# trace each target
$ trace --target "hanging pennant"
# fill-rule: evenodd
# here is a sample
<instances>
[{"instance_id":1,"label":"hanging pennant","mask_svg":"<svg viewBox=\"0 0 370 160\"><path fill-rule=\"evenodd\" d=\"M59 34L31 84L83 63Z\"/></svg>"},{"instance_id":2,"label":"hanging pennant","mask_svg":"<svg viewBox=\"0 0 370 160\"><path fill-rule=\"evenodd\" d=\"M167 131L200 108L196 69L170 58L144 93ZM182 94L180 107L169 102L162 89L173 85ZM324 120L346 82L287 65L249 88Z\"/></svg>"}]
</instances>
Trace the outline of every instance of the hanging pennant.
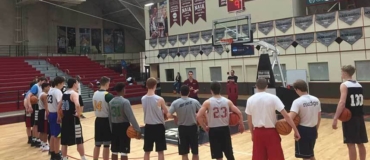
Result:
<instances>
[{"instance_id":1,"label":"hanging pennant","mask_svg":"<svg viewBox=\"0 0 370 160\"><path fill-rule=\"evenodd\" d=\"M166 47L165 46L167 42L167 37L162 37L158 38L158 42L162 47Z\"/></svg>"},{"instance_id":2,"label":"hanging pennant","mask_svg":"<svg viewBox=\"0 0 370 160\"><path fill-rule=\"evenodd\" d=\"M274 46L275 46L276 42L275 44L275 37L270 37L266 38L261 38L258 40L263 41Z\"/></svg>"},{"instance_id":3,"label":"hanging pennant","mask_svg":"<svg viewBox=\"0 0 370 160\"><path fill-rule=\"evenodd\" d=\"M305 34L297 34L296 37L296 42L303 47L306 48L313 43L314 39L314 33L307 33Z\"/></svg>"},{"instance_id":4,"label":"hanging pennant","mask_svg":"<svg viewBox=\"0 0 370 160\"><path fill-rule=\"evenodd\" d=\"M223 55L221 54L225 51L224 50L222 46L214 46L214 47L215 53L216 51L219 55Z\"/></svg>"},{"instance_id":5,"label":"hanging pennant","mask_svg":"<svg viewBox=\"0 0 370 160\"><path fill-rule=\"evenodd\" d=\"M212 30L206 30L208 31L203 31L201 32L201 36L204 41L209 42L209 41L211 38L212 34Z\"/></svg>"},{"instance_id":6,"label":"hanging pennant","mask_svg":"<svg viewBox=\"0 0 370 160\"><path fill-rule=\"evenodd\" d=\"M193 0L193 6L194 14L194 18L195 24L199 19L203 19L206 23L207 20L206 19L206 0Z\"/></svg>"},{"instance_id":7,"label":"hanging pennant","mask_svg":"<svg viewBox=\"0 0 370 160\"><path fill-rule=\"evenodd\" d=\"M245 35L250 36L249 34L250 34L248 30L249 30L248 27L249 29L249 25L247 24L245 24L240 27L242 27L242 31ZM254 24L251 24L251 29L253 33L256 31L256 23L252 23Z\"/></svg>"},{"instance_id":8,"label":"hanging pennant","mask_svg":"<svg viewBox=\"0 0 370 160\"><path fill-rule=\"evenodd\" d=\"M286 50L287 49L290 47L293 41L293 36L291 35L286 36L276 37L276 41L277 45Z\"/></svg>"},{"instance_id":9,"label":"hanging pennant","mask_svg":"<svg viewBox=\"0 0 370 160\"><path fill-rule=\"evenodd\" d=\"M163 59L165 59L167 57L168 53L168 49L163 49L159 50L159 56Z\"/></svg>"},{"instance_id":10,"label":"hanging pennant","mask_svg":"<svg viewBox=\"0 0 370 160\"><path fill-rule=\"evenodd\" d=\"M343 40L352 45L358 41L363 35L362 31L362 27L360 28L354 28L344 29L340 30L340 36Z\"/></svg>"},{"instance_id":11,"label":"hanging pennant","mask_svg":"<svg viewBox=\"0 0 370 160\"><path fill-rule=\"evenodd\" d=\"M258 30L263 33L263 34L268 35L273 28L273 21L267 21L269 22L264 22L258 23Z\"/></svg>"},{"instance_id":12,"label":"hanging pennant","mask_svg":"<svg viewBox=\"0 0 370 160\"><path fill-rule=\"evenodd\" d=\"M322 26L326 28L330 26L335 20L335 18L336 12L330 12L332 13L318 14L314 17L316 17L316 23L317 23Z\"/></svg>"},{"instance_id":13,"label":"hanging pennant","mask_svg":"<svg viewBox=\"0 0 370 160\"><path fill-rule=\"evenodd\" d=\"M215 30L215 34L217 34L213 36L216 36L213 38L216 38L218 40L223 39L225 35L225 28L219 28Z\"/></svg>"},{"instance_id":14,"label":"hanging pennant","mask_svg":"<svg viewBox=\"0 0 370 160\"><path fill-rule=\"evenodd\" d=\"M369 18L370 18L370 7L364 7L364 15Z\"/></svg>"},{"instance_id":15,"label":"hanging pennant","mask_svg":"<svg viewBox=\"0 0 370 160\"><path fill-rule=\"evenodd\" d=\"M182 47L178 48L178 50L182 57L184 58L188 55L189 51L189 47Z\"/></svg>"},{"instance_id":16,"label":"hanging pennant","mask_svg":"<svg viewBox=\"0 0 370 160\"><path fill-rule=\"evenodd\" d=\"M292 26L292 18L286 18L288 19L276 20L275 22L276 28L281 31L281 32L286 33L286 31L290 29Z\"/></svg>"},{"instance_id":17,"label":"hanging pennant","mask_svg":"<svg viewBox=\"0 0 370 160\"><path fill-rule=\"evenodd\" d=\"M329 46L332 44L337 37L337 31L335 30L333 31L328 31L320 32L316 32L316 37L317 41L328 47Z\"/></svg>"},{"instance_id":18,"label":"hanging pennant","mask_svg":"<svg viewBox=\"0 0 370 160\"><path fill-rule=\"evenodd\" d=\"M180 34L182 35L178 35L178 38L181 44L185 45L187 43L188 39L188 34Z\"/></svg>"},{"instance_id":19,"label":"hanging pennant","mask_svg":"<svg viewBox=\"0 0 370 160\"><path fill-rule=\"evenodd\" d=\"M157 43L158 39L154 38L156 39L150 39L149 42L153 49L154 48L156 47L158 42Z\"/></svg>"},{"instance_id":20,"label":"hanging pennant","mask_svg":"<svg viewBox=\"0 0 370 160\"><path fill-rule=\"evenodd\" d=\"M199 39L200 35L200 32L192 32L194 33L189 33L189 37L190 39L193 43L197 43Z\"/></svg>"},{"instance_id":21,"label":"hanging pennant","mask_svg":"<svg viewBox=\"0 0 370 160\"><path fill-rule=\"evenodd\" d=\"M295 20L295 24L296 26L304 31L309 27L312 25L313 21L313 17L312 15L310 16L300 17L296 17Z\"/></svg>"},{"instance_id":22,"label":"hanging pennant","mask_svg":"<svg viewBox=\"0 0 370 160\"><path fill-rule=\"evenodd\" d=\"M356 8L358 9L346 10L339 11L339 19L344 22L348 24L349 25L351 25L359 19L361 15L361 8Z\"/></svg>"},{"instance_id":23,"label":"hanging pennant","mask_svg":"<svg viewBox=\"0 0 370 160\"><path fill-rule=\"evenodd\" d=\"M168 38L168 42L172 45L170 46L174 46L176 44L177 40L177 35L173 36L169 36Z\"/></svg>"},{"instance_id":24,"label":"hanging pennant","mask_svg":"<svg viewBox=\"0 0 370 160\"><path fill-rule=\"evenodd\" d=\"M193 24L192 6L193 4L192 5L192 0L181 0L181 15L182 23L183 27L185 23L187 21L189 21L189 23Z\"/></svg>"},{"instance_id":25,"label":"hanging pennant","mask_svg":"<svg viewBox=\"0 0 370 160\"><path fill-rule=\"evenodd\" d=\"M180 21L180 0L169 0L170 16L169 15L170 19L170 27L172 27L175 23L180 26L181 22Z\"/></svg>"},{"instance_id":26,"label":"hanging pennant","mask_svg":"<svg viewBox=\"0 0 370 160\"><path fill-rule=\"evenodd\" d=\"M168 49L168 52L170 56L174 59L177 55L178 51L178 48L172 48Z\"/></svg>"},{"instance_id":27,"label":"hanging pennant","mask_svg":"<svg viewBox=\"0 0 370 160\"><path fill-rule=\"evenodd\" d=\"M207 45L203 45L202 44L201 49L206 56L208 56L213 50L213 46L210 44L205 44Z\"/></svg>"},{"instance_id":28,"label":"hanging pennant","mask_svg":"<svg viewBox=\"0 0 370 160\"><path fill-rule=\"evenodd\" d=\"M198 46L190 46L189 49L191 54L195 57L199 54L200 49L200 45L196 45Z\"/></svg>"}]
</instances>

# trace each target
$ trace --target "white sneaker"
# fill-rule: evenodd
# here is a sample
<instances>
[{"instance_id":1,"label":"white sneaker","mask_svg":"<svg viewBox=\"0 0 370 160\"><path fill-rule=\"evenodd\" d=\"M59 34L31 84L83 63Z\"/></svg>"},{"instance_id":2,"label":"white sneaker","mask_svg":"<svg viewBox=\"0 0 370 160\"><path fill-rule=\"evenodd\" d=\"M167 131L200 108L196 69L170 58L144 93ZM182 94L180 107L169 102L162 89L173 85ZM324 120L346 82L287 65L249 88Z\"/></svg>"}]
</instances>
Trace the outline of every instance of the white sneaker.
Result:
<instances>
[{"instance_id":1,"label":"white sneaker","mask_svg":"<svg viewBox=\"0 0 370 160\"><path fill-rule=\"evenodd\" d=\"M45 152L45 151L49 151L50 147L49 149L49 145L46 145L42 147L42 151Z\"/></svg>"},{"instance_id":2,"label":"white sneaker","mask_svg":"<svg viewBox=\"0 0 370 160\"><path fill-rule=\"evenodd\" d=\"M63 157L63 159L61 160L68 160L68 158L67 157Z\"/></svg>"}]
</instances>

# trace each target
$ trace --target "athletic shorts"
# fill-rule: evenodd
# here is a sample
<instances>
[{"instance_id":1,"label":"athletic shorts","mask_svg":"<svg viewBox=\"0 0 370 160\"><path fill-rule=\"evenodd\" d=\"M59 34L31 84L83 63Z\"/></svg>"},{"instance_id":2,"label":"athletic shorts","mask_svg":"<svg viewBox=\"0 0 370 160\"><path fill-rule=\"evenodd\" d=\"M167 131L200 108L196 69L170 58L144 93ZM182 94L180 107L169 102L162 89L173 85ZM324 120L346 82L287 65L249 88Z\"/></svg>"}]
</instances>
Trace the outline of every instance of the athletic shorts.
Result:
<instances>
[{"instance_id":1,"label":"athletic shorts","mask_svg":"<svg viewBox=\"0 0 370 160\"><path fill-rule=\"evenodd\" d=\"M189 147L191 148L192 154L197 155L198 155L198 127L197 125L187 126L180 125L178 128L179 135L178 136L178 149L179 155L185 155L189 153Z\"/></svg>"},{"instance_id":2,"label":"athletic shorts","mask_svg":"<svg viewBox=\"0 0 370 160\"><path fill-rule=\"evenodd\" d=\"M27 113L26 109L25 112L25 123L27 128L30 127L32 127L33 121L31 117L31 114L29 113Z\"/></svg>"},{"instance_id":3,"label":"athletic shorts","mask_svg":"<svg viewBox=\"0 0 370 160\"><path fill-rule=\"evenodd\" d=\"M57 112L50 112L49 115L48 120L49 118L50 130L50 135L55 136L53 137L58 137L61 131L61 127L60 124L57 123Z\"/></svg>"},{"instance_id":4,"label":"athletic shorts","mask_svg":"<svg viewBox=\"0 0 370 160\"><path fill-rule=\"evenodd\" d=\"M255 128L253 132L253 151L252 160L264 160L268 159L279 160L285 160L281 144L281 140L280 136L275 128L266 128L262 127L260 128Z\"/></svg>"},{"instance_id":5,"label":"athletic shorts","mask_svg":"<svg viewBox=\"0 0 370 160\"><path fill-rule=\"evenodd\" d=\"M38 119L38 107L39 109L38 104L34 104L32 105L33 111L31 114L31 122L33 126L36 125L38 125L38 121L37 123Z\"/></svg>"},{"instance_id":6,"label":"athletic shorts","mask_svg":"<svg viewBox=\"0 0 370 160\"><path fill-rule=\"evenodd\" d=\"M344 140L344 143L354 143L356 144L367 143L368 141L367 133L364 120L364 118L361 114L361 116L352 116L350 120L346 122L342 122L342 128Z\"/></svg>"},{"instance_id":7,"label":"athletic shorts","mask_svg":"<svg viewBox=\"0 0 370 160\"><path fill-rule=\"evenodd\" d=\"M235 160L234 156L233 155L233 151L229 126L224 126L220 127L214 127L209 129L209 138L211 154L212 159L219 159L223 158L223 154L225 154L225 156L227 159L228 160Z\"/></svg>"},{"instance_id":8,"label":"athletic shorts","mask_svg":"<svg viewBox=\"0 0 370 160\"><path fill-rule=\"evenodd\" d=\"M110 145L111 143L111 130L110 125L109 118L106 118L96 117L95 122L95 145Z\"/></svg>"},{"instance_id":9,"label":"athletic shorts","mask_svg":"<svg viewBox=\"0 0 370 160\"><path fill-rule=\"evenodd\" d=\"M41 109L40 111L39 109L38 118L38 132L42 133L46 133L47 135L48 131L48 121L46 116L46 112L45 109Z\"/></svg>"},{"instance_id":10,"label":"athletic shorts","mask_svg":"<svg viewBox=\"0 0 370 160\"><path fill-rule=\"evenodd\" d=\"M67 115L65 113L62 119L61 136L61 145L66 145L70 146L78 144L83 144L84 141L83 140L82 127L79 118L74 116L75 115Z\"/></svg>"},{"instance_id":11,"label":"athletic shorts","mask_svg":"<svg viewBox=\"0 0 370 160\"><path fill-rule=\"evenodd\" d=\"M295 141L295 154L296 158L311 159L309 158L314 157L314 148L316 141L317 135L317 131L316 126L314 127L307 127L299 125L297 128L300 134L301 138L299 141Z\"/></svg>"},{"instance_id":12,"label":"athletic shorts","mask_svg":"<svg viewBox=\"0 0 370 160\"><path fill-rule=\"evenodd\" d=\"M158 152L162 151L167 150L166 140L165 135L165 128L164 124L153 124L155 125L150 124L146 124L145 126L144 135L144 146L143 148L145 152L148 152L153 151L154 144L155 142L155 151Z\"/></svg>"},{"instance_id":13,"label":"athletic shorts","mask_svg":"<svg viewBox=\"0 0 370 160\"><path fill-rule=\"evenodd\" d=\"M127 129L130 125L130 123L126 122L122 123L112 123L112 136L111 151L114 153L130 153L130 144L131 140L127 135L126 133Z\"/></svg>"}]
</instances>

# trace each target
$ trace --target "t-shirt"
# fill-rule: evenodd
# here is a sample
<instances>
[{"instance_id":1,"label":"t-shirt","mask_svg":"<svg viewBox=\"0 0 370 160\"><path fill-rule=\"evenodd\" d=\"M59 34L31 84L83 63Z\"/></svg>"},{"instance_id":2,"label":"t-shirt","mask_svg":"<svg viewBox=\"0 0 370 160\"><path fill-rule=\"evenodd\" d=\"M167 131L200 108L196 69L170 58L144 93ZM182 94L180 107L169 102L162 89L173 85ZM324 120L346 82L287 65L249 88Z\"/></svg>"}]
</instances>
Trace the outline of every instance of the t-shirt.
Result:
<instances>
[{"instance_id":1,"label":"t-shirt","mask_svg":"<svg viewBox=\"0 0 370 160\"><path fill-rule=\"evenodd\" d=\"M231 81L235 81L233 82L237 83L238 77L236 76L228 76L228 80Z\"/></svg>"},{"instance_id":2,"label":"t-shirt","mask_svg":"<svg viewBox=\"0 0 370 160\"><path fill-rule=\"evenodd\" d=\"M196 100L192 98L180 98L172 102L171 107L170 105L169 113L172 114L176 112L178 119L177 125L189 126L196 125L197 123L196 117L196 113L200 108L201 107L200 103Z\"/></svg>"},{"instance_id":3,"label":"t-shirt","mask_svg":"<svg viewBox=\"0 0 370 160\"><path fill-rule=\"evenodd\" d=\"M108 92L104 90L99 90L95 92L92 99L93 101L93 105L95 112L96 117L106 118L109 117L109 107L108 103L112 100L114 96Z\"/></svg>"},{"instance_id":4,"label":"t-shirt","mask_svg":"<svg viewBox=\"0 0 370 160\"><path fill-rule=\"evenodd\" d=\"M116 96L118 97L115 97L109 102L110 112L109 116L111 121L111 123L119 123L130 122L133 126L136 131L141 132L140 128L136 119L133 113L130 102L126 99L121 96Z\"/></svg>"},{"instance_id":5,"label":"t-shirt","mask_svg":"<svg viewBox=\"0 0 370 160\"><path fill-rule=\"evenodd\" d=\"M199 89L199 85L197 80L193 79L190 83L190 80L188 79L184 81L184 85L187 85L190 89L193 88L193 90L190 90L190 92L189 97L194 98L197 96L197 95L198 94L193 91Z\"/></svg>"},{"instance_id":6,"label":"t-shirt","mask_svg":"<svg viewBox=\"0 0 370 160\"><path fill-rule=\"evenodd\" d=\"M51 88L49 91L47 98L48 104L48 108L49 112L55 113L56 112L57 112L58 103L62 100L63 94L61 90L56 88Z\"/></svg>"},{"instance_id":7,"label":"t-shirt","mask_svg":"<svg viewBox=\"0 0 370 160\"><path fill-rule=\"evenodd\" d=\"M144 116L144 123L147 124L153 124L151 125L158 124L163 124L165 123L164 116L161 106L158 106L158 102L161 97L157 95L151 95L153 96L144 95L141 100L143 108Z\"/></svg>"},{"instance_id":8,"label":"t-shirt","mask_svg":"<svg viewBox=\"0 0 370 160\"><path fill-rule=\"evenodd\" d=\"M35 84L35 86L34 84L30 90L31 93L36 96L39 97L42 92L41 86L40 86L37 84Z\"/></svg>"},{"instance_id":9,"label":"t-shirt","mask_svg":"<svg viewBox=\"0 0 370 160\"><path fill-rule=\"evenodd\" d=\"M254 127L256 127L275 128L275 125L277 121L276 114L275 110L280 112L284 109L284 105L279 98L275 95L265 92L258 92L248 98L245 113L252 116L252 123Z\"/></svg>"},{"instance_id":10,"label":"t-shirt","mask_svg":"<svg viewBox=\"0 0 370 160\"><path fill-rule=\"evenodd\" d=\"M321 105L319 100L317 97L313 96L306 94L308 95L303 95L298 98L295 100L294 100L290 111L294 112L298 114L300 118L300 124L301 126L310 127L314 127L317 125L318 121L318 113L322 112L321 111Z\"/></svg>"}]
</instances>

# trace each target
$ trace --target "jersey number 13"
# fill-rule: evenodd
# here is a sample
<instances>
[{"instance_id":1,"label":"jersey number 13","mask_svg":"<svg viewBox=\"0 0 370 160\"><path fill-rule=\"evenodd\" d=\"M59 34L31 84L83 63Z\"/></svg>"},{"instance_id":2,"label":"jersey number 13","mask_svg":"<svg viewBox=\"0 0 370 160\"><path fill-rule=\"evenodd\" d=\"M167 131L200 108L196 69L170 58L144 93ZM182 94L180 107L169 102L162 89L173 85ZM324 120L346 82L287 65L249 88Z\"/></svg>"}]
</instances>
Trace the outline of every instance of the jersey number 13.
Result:
<instances>
[{"instance_id":1,"label":"jersey number 13","mask_svg":"<svg viewBox=\"0 0 370 160\"><path fill-rule=\"evenodd\" d=\"M363 95L361 94L352 94L350 95L351 101L351 107L353 107L362 106L363 104Z\"/></svg>"}]
</instances>

